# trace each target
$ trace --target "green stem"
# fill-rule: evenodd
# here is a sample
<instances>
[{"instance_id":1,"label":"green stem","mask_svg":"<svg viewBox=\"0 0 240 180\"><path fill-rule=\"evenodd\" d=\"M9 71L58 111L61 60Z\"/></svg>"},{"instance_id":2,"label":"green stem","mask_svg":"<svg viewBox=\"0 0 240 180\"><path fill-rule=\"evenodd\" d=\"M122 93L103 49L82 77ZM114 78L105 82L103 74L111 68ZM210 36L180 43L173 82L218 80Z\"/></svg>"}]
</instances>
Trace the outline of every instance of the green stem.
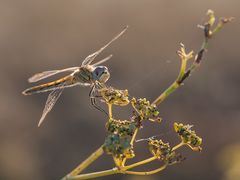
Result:
<instances>
[{"instance_id":1,"label":"green stem","mask_svg":"<svg viewBox=\"0 0 240 180\"><path fill-rule=\"evenodd\" d=\"M153 101L152 105L155 104L157 106L162 102L171 94L179 87L179 84L175 82L171 84L160 96Z\"/></svg>"},{"instance_id":2,"label":"green stem","mask_svg":"<svg viewBox=\"0 0 240 180\"><path fill-rule=\"evenodd\" d=\"M163 93L157 98L153 101L152 105L155 104L157 106L162 102L171 94L180 86L179 80L180 81L184 75L185 71L186 71L187 59L182 59L181 62L181 66L179 74L177 78Z\"/></svg>"},{"instance_id":3,"label":"green stem","mask_svg":"<svg viewBox=\"0 0 240 180\"><path fill-rule=\"evenodd\" d=\"M104 153L103 148L102 146L98 149L92 154L84 161L77 167L65 177L61 180L66 180L73 176L75 176L82 172L85 169L93 162L97 159Z\"/></svg>"}]
</instances>

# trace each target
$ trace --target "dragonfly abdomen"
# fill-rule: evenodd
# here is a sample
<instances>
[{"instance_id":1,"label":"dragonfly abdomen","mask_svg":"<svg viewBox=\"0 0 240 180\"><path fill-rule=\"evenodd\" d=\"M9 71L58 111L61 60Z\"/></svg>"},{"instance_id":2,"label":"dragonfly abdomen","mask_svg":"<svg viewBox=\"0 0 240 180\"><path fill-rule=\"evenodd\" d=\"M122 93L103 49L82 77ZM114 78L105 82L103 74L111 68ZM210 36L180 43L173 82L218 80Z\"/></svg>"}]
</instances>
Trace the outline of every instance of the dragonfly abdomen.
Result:
<instances>
[{"instance_id":1,"label":"dragonfly abdomen","mask_svg":"<svg viewBox=\"0 0 240 180\"><path fill-rule=\"evenodd\" d=\"M67 76L66 76L58 80L47 83L40 85L29 88L22 92L25 95L30 95L38 93L45 92L57 89L66 87L67 86L74 85L76 82L75 78L73 76L69 75Z\"/></svg>"}]
</instances>

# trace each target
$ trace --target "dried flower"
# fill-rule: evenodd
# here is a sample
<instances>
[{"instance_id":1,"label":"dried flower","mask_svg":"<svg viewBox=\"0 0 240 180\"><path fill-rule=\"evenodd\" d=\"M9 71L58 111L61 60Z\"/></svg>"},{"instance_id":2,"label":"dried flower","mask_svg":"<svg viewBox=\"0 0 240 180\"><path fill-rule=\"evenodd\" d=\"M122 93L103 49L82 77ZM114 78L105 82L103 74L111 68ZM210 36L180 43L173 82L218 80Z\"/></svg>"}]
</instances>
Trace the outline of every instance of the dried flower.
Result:
<instances>
[{"instance_id":1,"label":"dried flower","mask_svg":"<svg viewBox=\"0 0 240 180\"><path fill-rule=\"evenodd\" d=\"M145 99L147 98L138 98L140 99L133 98L131 101L133 107L138 114L140 116L141 120L147 120L161 122L161 118L159 116L159 112L155 104L150 104L150 102Z\"/></svg>"},{"instance_id":2,"label":"dried flower","mask_svg":"<svg viewBox=\"0 0 240 180\"><path fill-rule=\"evenodd\" d=\"M128 94L128 90L119 90L112 87L107 88L106 86L105 88L99 89L99 91L102 97L107 104L112 104L121 106L125 106L129 104Z\"/></svg>"},{"instance_id":3,"label":"dried flower","mask_svg":"<svg viewBox=\"0 0 240 180\"><path fill-rule=\"evenodd\" d=\"M183 143L187 144L192 150L196 151L200 151L203 149L199 146L202 144L202 138L200 138L200 137L196 135L195 131L194 131L190 129L194 126L190 125L184 125L180 123L181 124L179 124L175 122L174 125L174 129L180 137Z\"/></svg>"}]
</instances>

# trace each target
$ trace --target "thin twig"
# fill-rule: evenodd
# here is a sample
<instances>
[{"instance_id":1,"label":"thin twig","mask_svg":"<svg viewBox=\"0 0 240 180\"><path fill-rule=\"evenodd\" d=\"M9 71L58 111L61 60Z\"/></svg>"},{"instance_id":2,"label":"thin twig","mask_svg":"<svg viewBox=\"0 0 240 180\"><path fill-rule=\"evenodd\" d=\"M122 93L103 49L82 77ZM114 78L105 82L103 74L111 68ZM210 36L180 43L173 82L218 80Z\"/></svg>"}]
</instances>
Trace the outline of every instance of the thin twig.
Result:
<instances>
[{"instance_id":1,"label":"thin twig","mask_svg":"<svg viewBox=\"0 0 240 180\"><path fill-rule=\"evenodd\" d=\"M93 162L97 159L104 153L103 148L102 146L99 148L93 153L84 161L77 167L65 177L61 180L66 180L70 178L71 177L75 176L79 174L85 169Z\"/></svg>"}]
</instances>

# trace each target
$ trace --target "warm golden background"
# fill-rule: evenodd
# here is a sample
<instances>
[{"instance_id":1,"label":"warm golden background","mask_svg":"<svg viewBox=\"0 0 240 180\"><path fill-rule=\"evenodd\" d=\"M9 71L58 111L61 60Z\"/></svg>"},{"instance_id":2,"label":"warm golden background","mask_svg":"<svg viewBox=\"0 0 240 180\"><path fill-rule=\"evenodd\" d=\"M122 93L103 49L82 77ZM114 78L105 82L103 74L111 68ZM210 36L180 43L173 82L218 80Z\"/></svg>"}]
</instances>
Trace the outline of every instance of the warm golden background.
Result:
<instances>
[{"instance_id":1,"label":"warm golden background","mask_svg":"<svg viewBox=\"0 0 240 180\"><path fill-rule=\"evenodd\" d=\"M187 48L199 49L202 38L202 32L196 25L203 23L207 9L211 8L215 11L217 16L236 16L236 21L226 26L211 42L201 67L186 81L185 85L160 106L160 111L164 121L159 127L148 123L137 139L157 134L162 134L162 138L172 144L177 143L177 138L172 131L173 121L194 124L196 132L204 138L203 153L194 153L185 147L182 152L188 159L180 164L169 168L163 172L149 177L141 177L125 175L118 175L98 179L107 180L115 179L134 180L238 180L240 176L240 102L239 89L240 33L239 16L240 0L234 0L128 0L117 1L113 0L0 0L0 80L1 84L0 93L0 180L51 180L60 179L103 143L105 135L104 127L106 119L104 115L90 106L88 95L89 89L79 87L67 89L45 121L40 129L37 125L48 94L44 94L25 97L20 92L31 85L27 83L27 78L37 72L54 69L59 69L79 65L85 57L99 48L119 32L126 25L130 26L129 31L103 53L99 59L113 53L114 57L107 64L111 72L111 77L109 84L119 88L128 88L131 94L137 97L145 97L152 100L157 96L174 80L177 75L180 63L175 53L179 46L179 42L183 42ZM112 167L111 158L105 155L89 168L89 171L103 170ZM146 143L137 143L137 156L143 158L147 156ZM118 113L115 110L115 116L127 118L129 111L122 111Z\"/></svg>"}]
</instances>

